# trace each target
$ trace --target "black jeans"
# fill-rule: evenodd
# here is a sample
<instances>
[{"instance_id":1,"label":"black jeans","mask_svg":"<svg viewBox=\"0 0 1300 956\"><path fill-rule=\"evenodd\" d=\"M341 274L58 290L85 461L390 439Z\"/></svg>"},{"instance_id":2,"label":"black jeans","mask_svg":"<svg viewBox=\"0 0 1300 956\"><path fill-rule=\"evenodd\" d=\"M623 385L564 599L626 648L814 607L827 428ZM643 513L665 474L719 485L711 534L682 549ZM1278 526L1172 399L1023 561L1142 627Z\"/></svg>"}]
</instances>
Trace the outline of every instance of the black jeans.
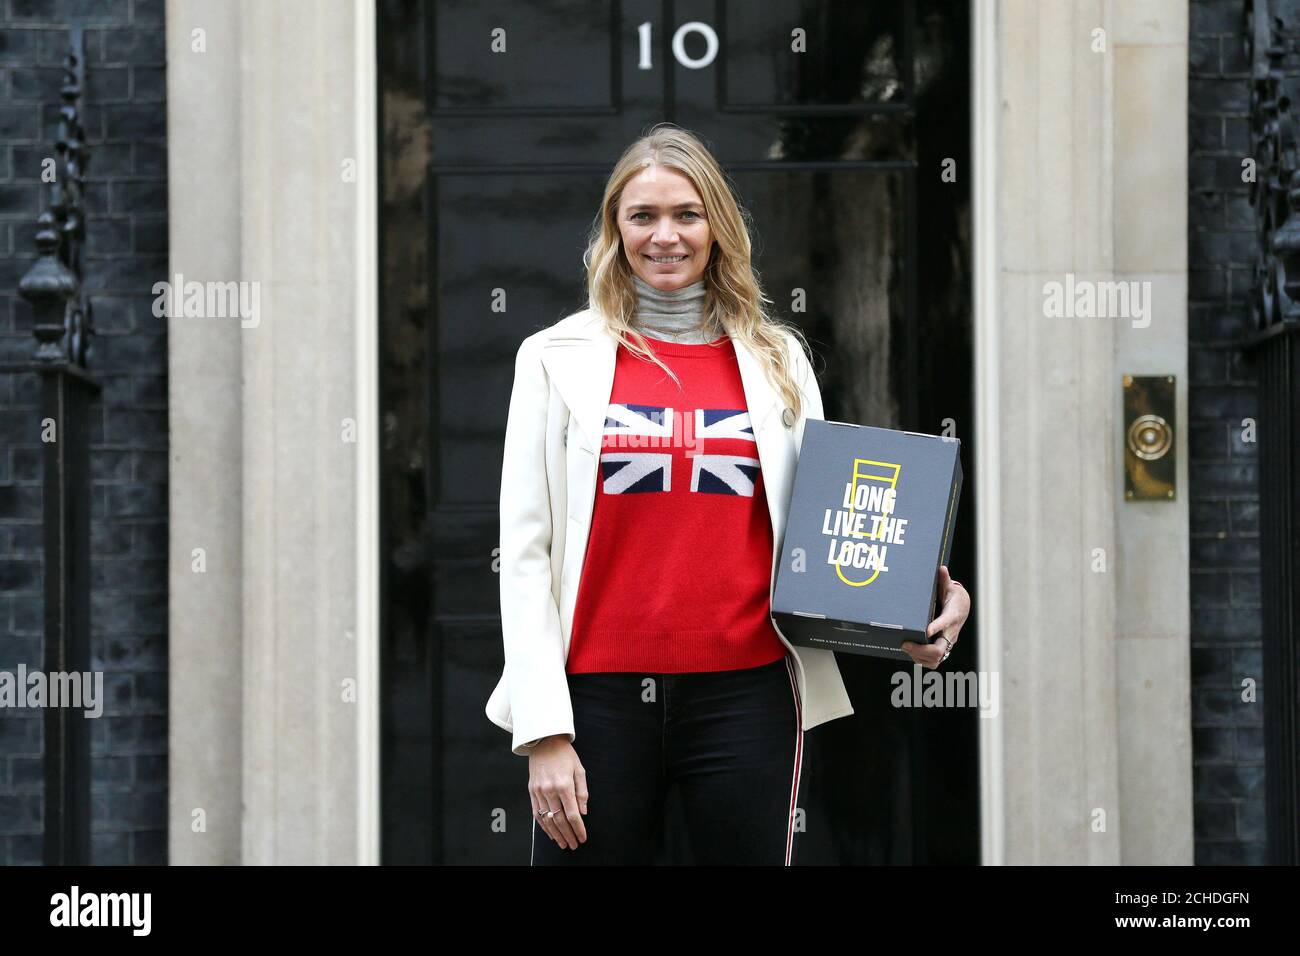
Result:
<instances>
[{"instance_id":1,"label":"black jeans","mask_svg":"<svg viewBox=\"0 0 1300 956\"><path fill-rule=\"evenodd\" d=\"M803 749L802 714L792 657L788 656L757 668L680 674L596 673L567 675L575 722L574 748L587 774L589 812L582 818L589 838L574 849L557 844L533 821L531 865L603 865L651 863L664 812L668 786L678 783L694 862L704 865L790 865L794 862L795 820Z\"/></svg>"}]
</instances>

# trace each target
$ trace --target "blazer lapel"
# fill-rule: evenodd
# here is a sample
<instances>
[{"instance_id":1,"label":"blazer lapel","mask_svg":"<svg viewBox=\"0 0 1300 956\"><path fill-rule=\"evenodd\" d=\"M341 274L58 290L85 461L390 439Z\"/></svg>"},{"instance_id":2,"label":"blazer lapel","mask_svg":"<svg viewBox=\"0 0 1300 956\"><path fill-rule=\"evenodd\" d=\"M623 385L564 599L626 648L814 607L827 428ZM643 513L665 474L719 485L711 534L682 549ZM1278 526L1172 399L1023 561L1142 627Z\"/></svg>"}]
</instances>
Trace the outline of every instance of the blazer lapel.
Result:
<instances>
[{"instance_id":1,"label":"blazer lapel","mask_svg":"<svg viewBox=\"0 0 1300 956\"><path fill-rule=\"evenodd\" d=\"M781 495L786 482L786 472L790 464L782 450L784 446L779 429L784 428L779 415L775 414L780 404L779 394L769 383L758 358L735 335L731 335L745 392L763 477L763 485L773 532L772 578L769 597L774 588L776 563L778 559L785 524L786 504Z\"/></svg>"},{"instance_id":2,"label":"blazer lapel","mask_svg":"<svg viewBox=\"0 0 1300 956\"><path fill-rule=\"evenodd\" d=\"M779 405L779 397L768 381L761 366L760 361L736 335L730 334L735 350L752 425L756 439L765 426L770 425L771 417Z\"/></svg>"},{"instance_id":3,"label":"blazer lapel","mask_svg":"<svg viewBox=\"0 0 1300 956\"><path fill-rule=\"evenodd\" d=\"M554 334L548 337L542 352L542 362L576 422L589 450L598 458L613 381L617 343L606 331L594 312L589 311L586 321L572 331Z\"/></svg>"}]
</instances>

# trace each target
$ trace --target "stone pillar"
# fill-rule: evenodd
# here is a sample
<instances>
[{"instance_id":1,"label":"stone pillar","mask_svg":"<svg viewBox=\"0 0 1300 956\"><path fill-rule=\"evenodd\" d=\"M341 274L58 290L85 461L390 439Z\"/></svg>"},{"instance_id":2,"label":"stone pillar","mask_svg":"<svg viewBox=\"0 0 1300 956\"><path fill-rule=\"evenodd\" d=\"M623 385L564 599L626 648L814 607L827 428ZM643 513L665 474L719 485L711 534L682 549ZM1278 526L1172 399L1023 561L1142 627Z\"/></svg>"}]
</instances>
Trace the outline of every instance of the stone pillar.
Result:
<instances>
[{"instance_id":1,"label":"stone pillar","mask_svg":"<svg viewBox=\"0 0 1300 956\"><path fill-rule=\"evenodd\" d=\"M190 281L255 283L258 311L252 319L172 316L168 321L171 407L170 858L171 863L336 864L375 862L377 830L373 479L375 404L373 14L365 2L332 4L329 16L310 0L234 4L218 0L167 0L171 273ZM194 811L203 810L207 832L193 833ZM195 572L194 549L202 549L207 568Z\"/></svg>"},{"instance_id":2,"label":"stone pillar","mask_svg":"<svg viewBox=\"0 0 1300 956\"><path fill-rule=\"evenodd\" d=\"M1116 375L1176 375L1176 495L1173 502L1126 502L1123 496L1122 461L1116 472L1115 534L1119 560L1112 568L1116 596L1121 864L1194 864L1190 659L1190 571L1188 439L1188 64L1188 4L1174 0L1150 0L1141 4L1113 4L1114 95L1114 270L1116 279L1151 283L1151 324L1143 329L1126 322L1116 326ZM1113 385L1110 399L1117 415L1123 410L1120 389ZM1113 437L1113 448L1122 449L1118 432Z\"/></svg>"},{"instance_id":3,"label":"stone pillar","mask_svg":"<svg viewBox=\"0 0 1300 956\"><path fill-rule=\"evenodd\" d=\"M987 861L1026 864L1192 863L1189 671L1186 368L1187 9L1175 0L1129 3L1002 0L976 5L976 118L976 157L993 167L977 180L977 212L997 217L980 228L977 294L977 375L980 475L981 567L994 566L981 602L982 666L1000 674L1002 714L982 730ZM1178 379L1178 498L1173 502L1126 502L1123 493L1122 379L1124 374L1175 374ZM1149 281L1154 308L1150 326L1135 329L1130 318L1050 318L1044 314L1045 286L1066 281L1070 272L1080 281Z\"/></svg>"}]
</instances>

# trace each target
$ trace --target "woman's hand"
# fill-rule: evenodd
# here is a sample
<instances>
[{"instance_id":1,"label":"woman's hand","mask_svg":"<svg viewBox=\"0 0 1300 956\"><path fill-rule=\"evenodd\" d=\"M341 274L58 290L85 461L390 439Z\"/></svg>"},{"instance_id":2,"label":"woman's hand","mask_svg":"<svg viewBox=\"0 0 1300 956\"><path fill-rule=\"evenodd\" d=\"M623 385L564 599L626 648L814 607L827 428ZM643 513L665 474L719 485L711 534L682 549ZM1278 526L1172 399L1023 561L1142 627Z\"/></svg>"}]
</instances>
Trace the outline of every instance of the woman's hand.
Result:
<instances>
[{"instance_id":1,"label":"woman's hand","mask_svg":"<svg viewBox=\"0 0 1300 956\"><path fill-rule=\"evenodd\" d=\"M927 645L905 640L901 646L917 664L936 669L942 658L956 644L959 632L969 615L971 601L965 587L951 580L947 566L940 566L939 571L940 580L941 614L928 625L926 632L927 638L942 630L942 637Z\"/></svg>"},{"instance_id":2,"label":"woman's hand","mask_svg":"<svg viewBox=\"0 0 1300 956\"><path fill-rule=\"evenodd\" d=\"M567 735L559 734L542 739L529 753L529 791L535 820L554 842L575 850L579 843L586 843L587 836L582 815L586 814L588 797L585 771ZM539 811L559 810L554 816L539 815Z\"/></svg>"}]
</instances>

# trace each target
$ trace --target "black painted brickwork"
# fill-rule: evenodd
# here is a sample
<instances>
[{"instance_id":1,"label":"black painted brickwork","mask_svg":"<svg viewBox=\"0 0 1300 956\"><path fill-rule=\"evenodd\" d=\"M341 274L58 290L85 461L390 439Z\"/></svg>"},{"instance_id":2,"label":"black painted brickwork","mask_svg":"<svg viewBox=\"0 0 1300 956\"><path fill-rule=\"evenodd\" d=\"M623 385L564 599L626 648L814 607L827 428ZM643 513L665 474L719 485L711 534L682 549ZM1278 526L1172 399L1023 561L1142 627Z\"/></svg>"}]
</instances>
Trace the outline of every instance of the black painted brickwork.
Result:
<instances>
[{"instance_id":1,"label":"black painted brickwork","mask_svg":"<svg viewBox=\"0 0 1300 956\"><path fill-rule=\"evenodd\" d=\"M98 334L92 365L106 388L90 422L92 482L92 666L104 671L105 712L92 729L93 855L94 863L166 863L167 746L167 441L165 320L153 317L151 286L167 273L166 111L163 0L0 0L0 362L26 360L34 350L30 308L16 294L17 283L34 258L35 222L46 198L39 177L41 159L53 156L68 22L80 18L86 31L87 87L83 119L90 151L87 188L88 232L85 278L93 303ZM41 468L36 375L0 375L0 669L42 668ZM0 712L0 864L39 864L42 844L42 748L39 714Z\"/></svg>"},{"instance_id":2,"label":"black painted brickwork","mask_svg":"<svg viewBox=\"0 0 1300 956\"><path fill-rule=\"evenodd\" d=\"M1190 546L1195 848L1196 864L1265 864L1263 695L1268 689L1262 672L1257 444L1243 441L1243 419L1257 417L1254 374L1238 344L1250 325L1249 295L1255 258L1255 219L1246 183L1242 182L1242 160L1252 155L1249 125L1250 79L1244 44L1245 0L1193 0L1189 11L1189 382ZM1254 678L1260 691L1254 704L1242 701L1242 681ZM1297 3L1282 3L1278 9L1294 25Z\"/></svg>"}]
</instances>

